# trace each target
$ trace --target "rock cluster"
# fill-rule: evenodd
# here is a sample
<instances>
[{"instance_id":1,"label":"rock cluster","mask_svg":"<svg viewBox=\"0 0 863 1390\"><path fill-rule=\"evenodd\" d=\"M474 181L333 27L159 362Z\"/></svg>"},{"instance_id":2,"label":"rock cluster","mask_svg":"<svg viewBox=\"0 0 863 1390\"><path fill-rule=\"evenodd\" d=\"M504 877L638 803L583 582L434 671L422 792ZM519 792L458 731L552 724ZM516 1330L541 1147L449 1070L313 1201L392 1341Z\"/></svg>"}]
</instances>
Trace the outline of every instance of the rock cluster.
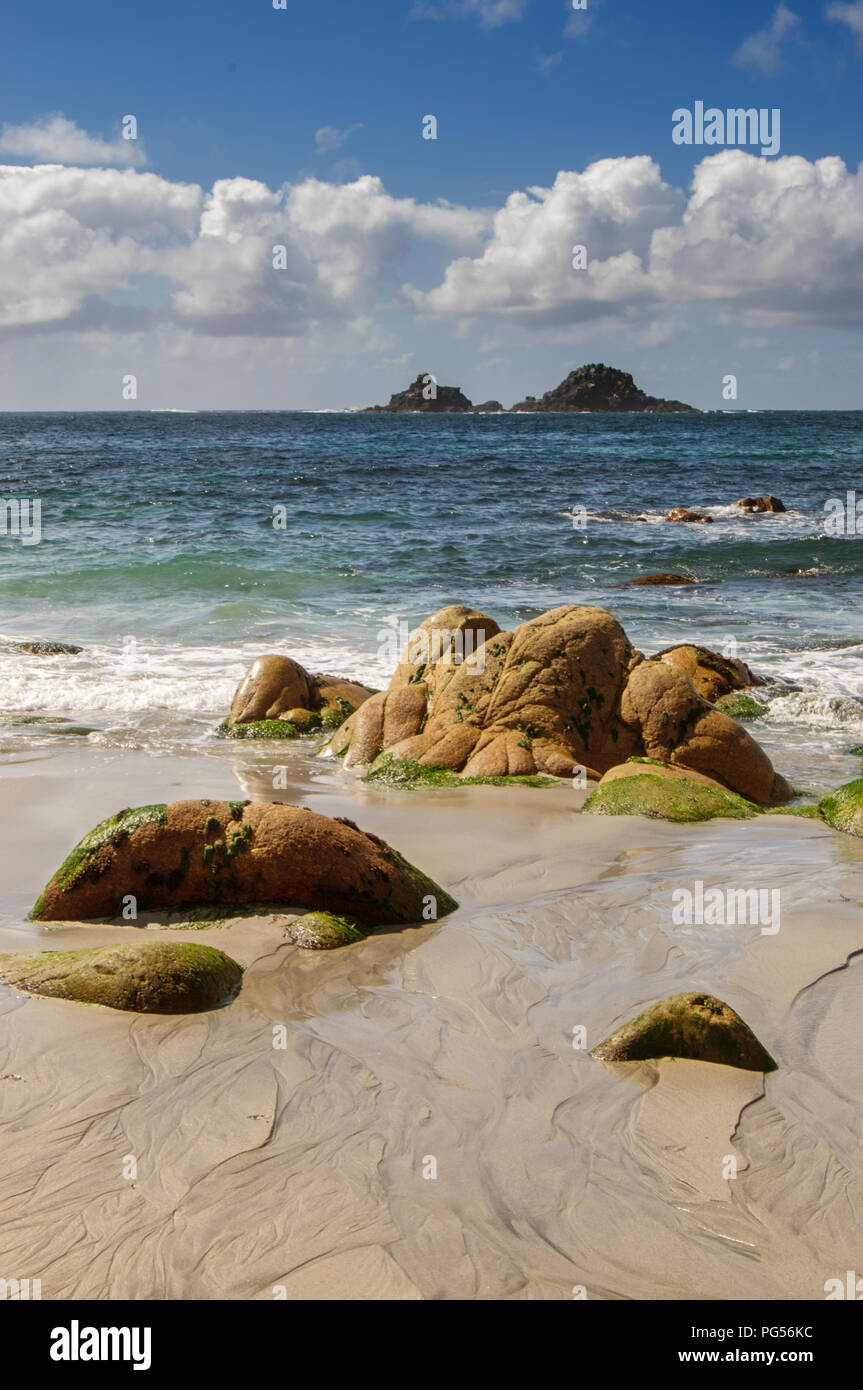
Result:
<instances>
[{"instance_id":1,"label":"rock cluster","mask_svg":"<svg viewBox=\"0 0 863 1390\"><path fill-rule=\"evenodd\" d=\"M328 749L351 766L379 769L382 763L446 769L465 778L546 775L571 778L580 768L596 778L635 755L707 776L716 784L762 806L786 802L794 793L747 731L707 699L755 683L745 665L695 647L674 648L649 661L634 650L619 622L604 609L565 605L522 624L513 632L501 632L493 618L463 605L452 605L429 617L412 635L387 689L371 697L335 732Z\"/></svg>"}]
</instances>

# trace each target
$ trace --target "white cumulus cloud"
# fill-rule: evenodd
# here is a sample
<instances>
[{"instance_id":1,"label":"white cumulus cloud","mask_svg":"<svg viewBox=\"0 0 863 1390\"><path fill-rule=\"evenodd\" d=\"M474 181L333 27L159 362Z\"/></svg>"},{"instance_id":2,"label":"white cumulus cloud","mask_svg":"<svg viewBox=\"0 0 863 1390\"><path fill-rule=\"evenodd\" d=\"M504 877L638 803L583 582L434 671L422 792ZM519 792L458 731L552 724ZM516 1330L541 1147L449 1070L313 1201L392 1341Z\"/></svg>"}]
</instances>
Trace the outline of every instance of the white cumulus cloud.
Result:
<instances>
[{"instance_id":1,"label":"white cumulus cloud","mask_svg":"<svg viewBox=\"0 0 863 1390\"><path fill-rule=\"evenodd\" d=\"M515 190L496 211L393 196L369 173L344 183L308 178L276 188L243 176L218 180L210 191L132 169L0 165L0 327L3 331L116 330L119 322L216 340L290 338L311 344L317 334L375 334L384 311L400 310L408 333L411 313L464 333L475 322L515 324L548 335L597 320L661 332L696 309L743 323L817 323L859 328L863 306L863 171L850 171L838 157L764 159L730 148L700 161L688 195L665 181L656 162L647 156L602 159L581 171L560 171L551 186ZM586 247L587 269L574 267L573 251ZM408 264L411 277L428 276L425 287L406 284Z\"/></svg>"},{"instance_id":2,"label":"white cumulus cloud","mask_svg":"<svg viewBox=\"0 0 863 1390\"><path fill-rule=\"evenodd\" d=\"M452 260L439 286L429 291L406 291L416 310L447 316L503 316L536 326L577 323L603 317L625 321L700 304L746 319L760 317L859 326L863 300L863 170L851 173L837 156L811 162L799 156L767 161L739 150L726 150L698 164L689 201L663 181L658 168L648 156L602 160L579 173L560 173L552 188L512 194L495 218L492 235L479 255ZM587 247L588 270L573 269L569 251L577 244Z\"/></svg>"},{"instance_id":3,"label":"white cumulus cloud","mask_svg":"<svg viewBox=\"0 0 863 1390\"><path fill-rule=\"evenodd\" d=\"M504 313L541 322L572 322L596 316L612 305L633 307L656 294L644 267L653 232L677 219L683 207L683 195L662 180L658 165L647 156L600 160L582 172L559 172L553 186L512 193L495 217L492 235L479 257L462 257L449 264L442 284L428 293L413 291L410 297L417 308L446 313ZM588 258L588 271L573 269L573 247L585 246Z\"/></svg>"},{"instance_id":4,"label":"white cumulus cloud","mask_svg":"<svg viewBox=\"0 0 863 1390\"><path fill-rule=\"evenodd\" d=\"M90 135L60 113L49 115L29 124L15 125L4 124L0 132L0 155L22 158L40 163L91 166L143 165L148 161L138 140L126 139L119 135L110 142Z\"/></svg>"}]
</instances>

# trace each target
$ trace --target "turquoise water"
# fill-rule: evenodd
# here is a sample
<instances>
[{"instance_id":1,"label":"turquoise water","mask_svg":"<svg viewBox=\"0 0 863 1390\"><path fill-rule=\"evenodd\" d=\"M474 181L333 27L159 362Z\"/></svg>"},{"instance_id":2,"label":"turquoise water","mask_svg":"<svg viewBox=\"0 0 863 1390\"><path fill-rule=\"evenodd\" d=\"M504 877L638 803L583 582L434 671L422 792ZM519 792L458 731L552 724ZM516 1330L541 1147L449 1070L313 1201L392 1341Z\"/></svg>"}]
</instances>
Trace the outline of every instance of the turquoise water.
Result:
<instances>
[{"instance_id":1,"label":"turquoise water","mask_svg":"<svg viewBox=\"0 0 863 1390\"><path fill-rule=\"evenodd\" d=\"M719 413L696 416L370 416L336 413L153 413L0 415L0 498L40 498L43 540L36 546L0 534L0 637L65 639L87 648L80 658L38 658L0 652L0 712L28 710L92 720L102 728L141 726L143 740L166 723L191 719L202 738L250 658L264 650L286 650L311 667L384 682L391 670L389 628L409 626L449 601L472 602L508 627L558 603L607 606L645 653L683 639L731 649L772 679L770 715L752 730L767 747L793 740L814 775L826 758L847 770L848 747L863 740L862 552L859 537L827 535L825 502L862 486L863 413ZM705 583L689 588L618 589L625 581L659 569L685 573ZM787 514L748 518L729 508L739 496L767 492L783 498ZM712 526L666 524L663 513L679 503L713 512ZM273 507L285 507L285 529L273 527ZM572 522L584 507L583 530Z\"/></svg>"}]
</instances>

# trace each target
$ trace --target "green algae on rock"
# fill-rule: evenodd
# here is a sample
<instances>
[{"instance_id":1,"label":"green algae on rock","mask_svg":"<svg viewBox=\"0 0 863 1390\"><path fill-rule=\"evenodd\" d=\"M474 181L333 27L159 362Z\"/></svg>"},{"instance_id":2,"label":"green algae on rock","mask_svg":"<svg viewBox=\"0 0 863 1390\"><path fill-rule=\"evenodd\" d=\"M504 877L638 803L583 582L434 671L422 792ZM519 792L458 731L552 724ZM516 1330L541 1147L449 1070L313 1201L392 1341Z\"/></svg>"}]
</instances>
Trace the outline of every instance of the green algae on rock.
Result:
<instances>
[{"instance_id":1,"label":"green algae on rock","mask_svg":"<svg viewBox=\"0 0 863 1390\"><path fill-rule=\"evenodd\" d=\"M27 955L0 956L0 980L25 992L141 1013L170 1014L196 1013L211 1009L226 1001L238 988L242 979L242 966L218 949L197 944L177 943L138 943L67 951L48 951Z\"/></svg>"},{"instance_id":2,"label":"green algae on rock","mask_svg":"<svg viewBox=\"0 0 863 1390\"><path fill-rule=\"evenodd\" d=\"M776 1063L748 1026L730 1006L710 994L693 992L676 995L658 1002L617 1030L591 1051L591 1056L600 1061L636 1061L666 1057L679 1057L721 1064L747 1070L766 1072L776 1070Z\"/></svg>"},{"instance_id":3,"label":"green algae on rock","mask_svg":"<svg viewBox=\"0 0 863 1390\"><path fill-rule=\"evenodd\" d=\"M762 813L760 807L733 792L683 777L671 781L649 773L636 773L631 777L621 777L595 788L584 805L583 812L597 815L636 815L676 822L698 822L720 817L739 819L751 818Z\"/></svg>"},{"instance_id":4,"label":"green algae on rock","mask_svg":"<svg viewBox=\"0 0 863 1390\"><path fill-rule=\"evenodd\" d=\"M863 779L858 779L841 786L821 800L818 807L821 817L836 830L859 837L863 836Z\"/></svg>"},{"instance_id":5,"label":"green algae on rock","mask_svg":"<svg viewBox=\"0 0 863 1390\"><path fill-rule=\"evenodd\" d=\"M260 720L242 724L229 725L227 720L218 726L216 732L218 737L245 740L293 740L305 734L315 732L323 726L321 716L308 712L303 712L310 716L302 721L296 719L288 720L282 719Z\"/></svg>"},{"instance_id":6,"label":"green algae on rock","mask_svg":"<svg viewBox=\"0 0 863 1390\"><path fill-rule=\"evenodd\" d=\"M323 912L316 912L303 915L292 924L289 930L290 937L294 944L303 949L318 950L330 950L364 940L367 936L356 923L345 917Z\"/></svg>"},{"instance_id":7,"label":"green algae on rock","mask_svg":"<svg viewBox=\"0 0 863 1390\"><path fill-rule=\"evenodd\" d=\"M488 785L499 786L522 785L532 787L547 787L560 785L560 779L543 775L485 776L468 777L460 775L446 768L422 763L408 759L397 759L389 754L382 754L375 760L363 781L369 782L381 782L389 785L408 788L429 787L461 787L467 785Z\"/></svg>"},{"instance_id":8,"label":"green algae on rock","mask_svg":"<svg viewBox=\"0 0 863 1390\"><path fill-rule=\"evenodd\" d=\"M138 911L189 908L205 905L289 905L349 915L370 926L416 923L453 912L458 904L438 885L379 838L341 817L334 819L287 804L195 800L129 810L96 826L74 849L44 891L30 915L37 920L50 921L117 917L131 896Z\"/></svg>"},{"instance_id":9,"label":"green algae on rock","mask_svg":"<svg viewBox=\"0 0 863 1390\"><path fill-rule=\"evenodd\" d=\"M758 718L767 712L768 706L761 704L752 697L742 692L732 692L716 700L715 707L737 721L744 721Z\"/></svg>"},{"instance_id":10,"label":"green algae on rock","mask_svg":"<svg viewBox=\"0 0 863 1390\"><path fill-rule=\"evenodd\" d=\"M48 886L57 889L69 887L89 872L107 846L117 845L144 825L166 825L166 804L155 804L122 811L100 823L83 837L63 862ZM31 917L39 920L44 906L44 893L33 907Z\"/></svg>"}]
</instances>

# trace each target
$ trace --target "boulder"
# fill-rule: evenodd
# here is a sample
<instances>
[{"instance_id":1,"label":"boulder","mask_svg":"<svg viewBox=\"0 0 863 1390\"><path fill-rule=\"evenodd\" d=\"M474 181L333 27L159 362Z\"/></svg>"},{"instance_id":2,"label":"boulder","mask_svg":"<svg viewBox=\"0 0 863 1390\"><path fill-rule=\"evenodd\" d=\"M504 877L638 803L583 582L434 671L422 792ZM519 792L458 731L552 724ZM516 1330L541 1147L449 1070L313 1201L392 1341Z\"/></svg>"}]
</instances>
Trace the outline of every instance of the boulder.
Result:
<instances>
[{"instance_id":1,"label":"boulder","mask_svg":"<svg viewBox=\"0 0 863 1390\"><path fill-rule=\"evenodd\" d=\"M620 370L601 363L585 365L573 371L555 388L547 392L538 400L530 395L512 407L513 412L553 412L568 411L641 412L654 413L677 412L695 413L694 408L677 401L650 397L637 387L631 375Z\"/></svg>"},{"instance_id":2,"label":"boulder","mask_svg":"<svg viewBox=\"0 0 863 1390\"><path fill-rule=\"evenodd\" d=\"M657 654L658 659L683 671L703 697L712 703L721 697L736 691L764 683L744 662L736 658L729 658L709 649L689 644L678 644Z\"/></svg>"},{"instance_id":3,"label":"boulder","mask_svg":"<svg viewBox=\"0 0 863 1390\"><path fill-rule=\"evenodd\" d=\"M646 661L632 647L620 625L606 610L566 604L520 625L514 633L500 632L492 618L464 605L452 605L429 618L411 636L387 690L371 697L337 731L326 750L344 758L346 765L376 769L385 756L388 780L398 781L395 764L446 770L466 779L547 775L570 778L580 767L596 777L635 754L695 770L751 800L768 805L791 799L791 788L776 775L767 756L744 729L701 696L682 667L686 664L695 677L717 679L713 654L694 648L671 649L667 659ZM722 666L726 683L755 679L742 662Z\"/></svg>"},{"instance_id":4,"label":"boulder","mask_svg":"<svg viewBox=\"0 0 863 1390\"><path fill-rule=\"evenodd\" d=\"M635 751L660 761L701 772L749 800L765 805L780 804L792 799L793 791L784 779L775 773L769 758L746 730L703 698L683 671L660 660L643 661L632 671L621 700L621 718L633 731L638 731L643 747Z\"/></svg>"},{"instance_id":5,"label":"boulder","mask_svg":"<svg viewBox=\"0 0 863 1390\"><path fill-rule=\"evenodd\" d=\"M863 779L858 779L841 786L821 800L818 807L821 817L832 827L845 833L863 838Z\"/></svg>"},{"instance_id":6,"label":"boulder","mask_svg":"<svg viewBox=\"0 0 863 1390\"><path fill-rule=\"evenodd\" d=\"M321 728L336 728L372 694L366 687L340 677L324 674L313 675L291 658L271 654L259 657L252 664L234 694L229 715L219 731L223 735L236 738L289 738Z\"/></svg>"},{"instance_id":7,"label":"boulder","mask_svg":"<svg viewBox=\"0 0 863 1390\"><path fill-rule=\"evenodd\" d=\"M665 521L680 523L709 524L713 523L714 518L706 514L698 512L682 507L676 507L666 514Z\"/></svg>"},{"instance_id":8,"label":"boulder","mask_svg":"<svg viewBox=\"0 0 863 1390\"><path fill-rule=\"evenodd\" d=\"M695 585L698 581L688 576L671 573L660 573L643 576L615 587L662 586Z\"/></svg>"},{"instance_id":9,"label":"boulder","mask_svg":"<svg viewBox=\"0 0 863 1390\"><path fill-rule=\"evenodd\" d=\"M46 951L31 955L7 955L0 958L0 980L23 991L49 997L67 999L141 1013L172 1014L195 1013L215 1008L229 998L238 988L242 979L242 968L222 951L195 943L138 943L67 951Z\"/></svg>"},{"instance_id":10,"label":"boulder","mask_svg":"<svg viewBox=\"0 0 863 1390\"><path fill-rule=\"evenodd\" d=\"M129 894L135 898L138 910L194 907L211 904L235 905L282 904L345 914L367 925L402 925L427 919L423 910L429 896L435 900L437 918L452 912L457 905L445 891L376 836L362 831L352 822L284 804L191 800L127 810L102 822L77 845L49 883L30 914L36 921L78 920L118 917Z\"/></svg>"},{"instance_id":11,"label":"boulder","mask_svg":"<svg viewBox=\"0 0 863 1390\"><path fill-rule=\"evenodd\" d=\"M356 924L344 917L340 917L329 913L318 912L305 914L294 921L289 930L289 936L293 943L302 949L319 950L329 950L364 940L367 935Z\"/></svg>"},{"instance_id":12,"label":"boulder","mask_svg":"<svg viewBox=\"0 0 863 1390\"><path fill-rule=\"evenodd\" d=\"M766 495L762 497L747 497L739 499L732 505L750 513L784 513L786 508L780 499L772 495Z\"/></svg>"},{"instance_id":13,"label":"boulder","mask_svg":"<svg viewBox=\"0 0 863 1390\"><path fill-rule=\"evenodd\" d=\"M728 1005L710 994L693 992L676 995L658 1002L616 1031L591 1051L591 1056L598 1060L611 1062L634 1061L665 1057L682 1057L754 1071L769 1072L776 1070L776 1063L741 1017Z\"/></svg>"},{"instance_id":14,"label":"boulder","mask_svg":"<svg viewBox=\"0 0 863 1390\"><path fill-rule=\"evenodd\" d=\"M630 763L610 770L585 802L583 809L587 814L617 816L631 815L680 823L693 823L719 818L747 819L761 813L758 806L705 777L647 761L641 765Z\"/></svg>"},{"instance_id":15,"label":"boulder","mask_svg":"<svg viewBox=\"0 0 863 1390\"><path fill-rule=\"evenodd\" d=\"M681 768L658 760L635 755L631 757L624 763L613 766L599 779L599 786L605 786L613 782L640 776L654 776L666 781L696 783L711 787L721 791L728 791L721 784L711 777L687 768Z\"/></svg>"}]
</instances>

